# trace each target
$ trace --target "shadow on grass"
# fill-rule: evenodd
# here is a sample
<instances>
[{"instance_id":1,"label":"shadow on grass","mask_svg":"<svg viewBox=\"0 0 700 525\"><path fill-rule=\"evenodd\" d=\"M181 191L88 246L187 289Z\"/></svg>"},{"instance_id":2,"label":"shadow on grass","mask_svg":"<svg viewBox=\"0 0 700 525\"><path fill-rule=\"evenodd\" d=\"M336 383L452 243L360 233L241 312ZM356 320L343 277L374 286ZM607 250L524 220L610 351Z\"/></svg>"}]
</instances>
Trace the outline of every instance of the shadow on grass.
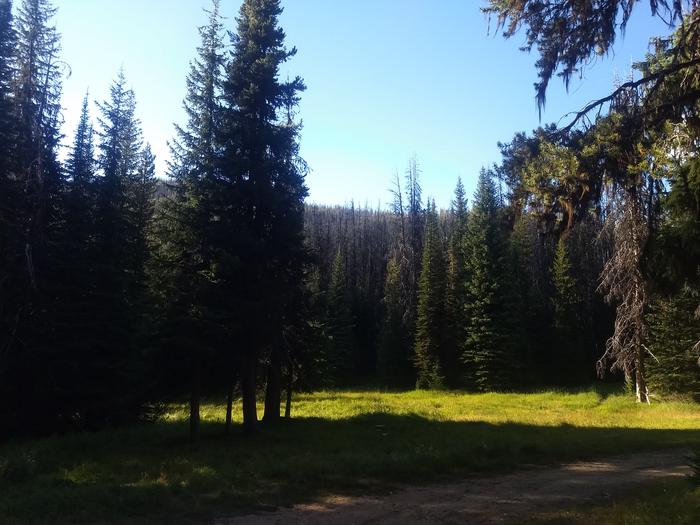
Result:
<instances>
[{"instance_id":1,"label":"shadow on grass","mask_svg":"<svg viewBox=\"0 0 700 525\"><path fill-rule=\"evenodd\" d=\"M185 442L186 426L182 423L162 423L120 430L47 439L21 445L8 445L0 448L0 523L200 523L207 518L311 500L327 493L380 492L396 484L421 484L445 481L475 473L502 471L530 464L544 464L645 450L700 444L700 433L696 430L656 430L621 428L585 428L566 425L551 427L520 424L497 424L430 420L420 417L373 413L346 420L300 419L284 422L276 429L265 429L253 440L237 434L224 438L221 424L205 424L202 441L194 447Z\"/></svg>"}]
</instances>

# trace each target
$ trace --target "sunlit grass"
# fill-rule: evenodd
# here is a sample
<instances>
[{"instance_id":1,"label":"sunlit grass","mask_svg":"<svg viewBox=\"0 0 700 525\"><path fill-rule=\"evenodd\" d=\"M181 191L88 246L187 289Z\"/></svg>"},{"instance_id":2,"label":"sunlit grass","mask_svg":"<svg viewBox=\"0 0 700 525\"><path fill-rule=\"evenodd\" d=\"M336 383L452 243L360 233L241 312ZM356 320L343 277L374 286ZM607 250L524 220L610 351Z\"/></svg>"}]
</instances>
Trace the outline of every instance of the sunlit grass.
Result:
<instances>
[{"instance_id":1,"label":"sunlit grass","mask_svg":"<svg viewBox=\"0 0 700 525\"><path fill-rule=\"evenodd\" d=\"M532 393L500 393L468 394L457 392L412 391L399 393L370 391L323 391L310 394L297 394L293 401L293 418L319 418L332 421L339 421L369 414L390 414L396 416L417 416L432 421L511 423L545 426L567 425L598 428L613 427L649 429L700 429L700 405L678 401L655 403L650 406L636 403L630 395L617 392L607 394L588 390L580 392L548 391ZM212 423L223 423L225 416L224 403L208 402L202 406L202 420ZM182 405L170 405L163 417L165 421L178 422L186 420L189 413L188 408ZM241 422L237 412L233 421ZM258 415L262 418L262 404Z\"/></svg>"},{"instance_id":2,"label":"sunlit grass","mask_svg":"<svg viewBox=\"0 0 700 525\"><path fill-rule=\"evenodd\" d=\"M171 404L158 423L130 428L44 439L0 446L0 523L110 522L110 517L119 516L118 523L158 518L168 523L187 522L267 505L287 504L317 497L328 491L345 493L379 491L398 483L422 483L452 479L472 473L516 468L524 464L545 463L700 443L700 405L678 402L638 406L630 396L603 390L566 393L551 391L523 394L469 394L450 392L383 393L374 391L322 392L295 395L291 420L248 440L237 431L230 437L223 436L224 404L210 401L202 406L203 440L194 448L187 441L187 407Z\"/></svg>"},{"instance_id":3,"label":"sunlit grass","mask_svg":"<svg viewBox=\"0 0 700 525\"><path fill-rule=\"evenodd\" d=\"M687 480L673 480L654 484L653 486L644 487L632 493L604 504L549 512L525 522L528 525L659 525L663 524L676 525L697 525L700 521L700 488L692 486Z\"/></svg>"}]
</instances>

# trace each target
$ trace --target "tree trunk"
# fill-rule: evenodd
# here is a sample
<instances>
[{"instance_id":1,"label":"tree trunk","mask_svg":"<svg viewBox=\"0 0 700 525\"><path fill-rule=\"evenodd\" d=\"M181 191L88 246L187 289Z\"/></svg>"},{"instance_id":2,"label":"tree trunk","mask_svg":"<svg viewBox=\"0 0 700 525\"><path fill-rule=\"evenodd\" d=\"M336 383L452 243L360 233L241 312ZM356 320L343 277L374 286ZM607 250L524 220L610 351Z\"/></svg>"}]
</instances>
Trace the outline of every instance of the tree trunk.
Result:
<instances>
[{"instance_id":1,"label":"tree trunk","mask_svg":"<svg viewBox=\"0 0 700 525\"><path fill-rule=\"evenodd\" d=\"M235 373L231 375L231 377L227 395L226 418L225 425L225 434L228 435L230 434L232 425L232 414L233 392L235 387L236 381L236 377Z\"/></svg>"},{"instance_id":2,"label":"tree trunk","mask_svg":"<svg viewBox=\"0 0 700 525\"><path fill-rule=\"evenodd\" d=\"M285 419L291 419L291 407L292 399L293 377L293 368L291 362L288 365L288 370L286 390L285 416L284 414Z\"/></svg>"},{"instance_id":3,"label":"tree trunk","mask_svg":"<svg viewBox=\"0 0 700 525\"><path fill-rule=\"evenodd\" d=\"M648 396L648 390L645 375L643 356L643 351L641 347L638 347L637 351L635 367L635 373L636 395L637 402L650 404L650 400Z\"/></svg>"},{"instance_id":4,"label":"tree trunk","mask_svg":"<svg viewBox=\"0 0 700 525\"><path fill-rule=\"evenodd\" d=\"M270 363L268 367L268 377L266 389L264 419L265 423L274 424L280 421L281 388L281 350L279 344L273 346L270 357Z\"/></svg>"},{"instance_id":5,"label":"tree trunk","mask_svg":"<svg viewBox=\"0 0 700 525\"><path fill-rule=\"evenodd\" d=\"M190 414L189 418L190 428L190 441L193 443L197 442L199 438L200 422L200 408L201 386L201 367L199 355L196 355L194 361L190 401Z\"/></svg>"},{"instance_id":6,"label":"tree trunk","mask_svg":"<svg viewBox=\"0 0 700 525\"><path fill-rule=\"evenodd\" d=\"M243 429L245 434L249 435L257 433L256 383L257 352L247 352L241 357L240 378L242 401Z\"/></svg>"}]
</instances>

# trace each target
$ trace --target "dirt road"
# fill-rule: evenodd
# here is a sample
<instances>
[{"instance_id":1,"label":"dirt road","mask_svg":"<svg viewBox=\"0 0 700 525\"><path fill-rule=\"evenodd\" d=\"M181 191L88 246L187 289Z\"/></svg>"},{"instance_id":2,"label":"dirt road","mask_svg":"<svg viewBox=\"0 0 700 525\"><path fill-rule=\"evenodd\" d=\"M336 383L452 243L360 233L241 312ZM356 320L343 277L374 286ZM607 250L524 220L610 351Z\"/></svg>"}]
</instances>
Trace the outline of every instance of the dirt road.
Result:
<instances>
[{"instance_id":1,"label":"dirt road","mask_svg":"<svg viewBox=\"0 0 700 525\"><path fill-rule=\"evenodd\" d=\"M291 508L219 521L216 525L269 524L309 524L358 525L381 524L499 524L524 522L527 517L542 511L589 503L603 504L612 496L623 494L638 484L685 475L689 472L687 450L674 450L610 458L598 461L573 463L554 468L529 469L509 474L470 478L458 483L419 487L407 487L382 497L329 497L319 502L297 505Z\"/></svg>"}]
</instances>

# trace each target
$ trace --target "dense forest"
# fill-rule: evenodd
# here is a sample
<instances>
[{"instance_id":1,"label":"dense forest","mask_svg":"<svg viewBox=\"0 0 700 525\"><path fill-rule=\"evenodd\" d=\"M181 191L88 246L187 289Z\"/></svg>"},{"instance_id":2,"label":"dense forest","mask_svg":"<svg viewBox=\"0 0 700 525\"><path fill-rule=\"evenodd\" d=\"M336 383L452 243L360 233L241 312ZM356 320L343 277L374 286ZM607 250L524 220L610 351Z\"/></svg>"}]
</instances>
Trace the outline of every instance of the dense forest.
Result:
<instances>
[{"instance_id":1,"label":"dense forest","mask_svg":"<svg viewBox=\"0 0 700 525\"><path fill-rule=\"evenodd\" d=\"M189 398L191 439L197 439L202 397L227 396L227 432L231 427L234 400L241 399L244 430L252 434L258 427L256 401L264 402L264 422L272 424L291 411L292 391L367 386L391 389L460 389L483 392L592 384L597 378L624 382L641 403L671 395L700 396L700 65L700 7L683 12L681 2L650 2L655 11L677 27L671 37L656 40L651 53L635 66L635 77L576 114L566 126L547 125L501 143L501 162L482 169L472 196L457 179L450 208L441 210L427 194L430 178L415 158L392 180L393 202L388 209L307 204L306 167L299 153L301 129L297 106L306 85L300 77L280 81L280 67L297 52L285 45L279 0L244 0L235 27L227 27L214 0L187 78L186 121L174 130L167 178L156 178L155 158L140 128L137 100L123 71L115 72L108 99L98 102L99 114L90 116L87 94L78 126L63 157L60 38L51 0L0 1L0 435L43 434L72 429L93 429L153 418L164 401ZM568 78L595 53L605 54L615 40L615 13L629 17L633 2L567 2L551 13L538 1L491 0L486 10L508 38L525 26L528 48L539 52L537 95L541 105L552 75Z\"/></svg>"}]
</instances>

